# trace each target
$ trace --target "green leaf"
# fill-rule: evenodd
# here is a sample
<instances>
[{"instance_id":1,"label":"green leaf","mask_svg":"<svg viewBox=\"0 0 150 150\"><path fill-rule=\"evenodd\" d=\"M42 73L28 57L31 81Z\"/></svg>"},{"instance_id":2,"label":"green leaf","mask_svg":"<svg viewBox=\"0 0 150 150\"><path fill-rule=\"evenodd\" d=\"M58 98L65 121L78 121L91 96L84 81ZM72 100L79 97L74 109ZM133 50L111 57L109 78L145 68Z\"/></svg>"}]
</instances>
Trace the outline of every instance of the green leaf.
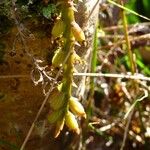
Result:
<instances>
[{"instance_id":1,"label":"green leaf","mask_svg":"<svg viewBox=\"0 0 150 150\"><path fill-rule=\"evenodd\" d=\"M52 14L54 14L56 11L56 6L54 4L50 4L46 7L43 7L42 12L44 17L48 19L50 19Z\"/></svg>"}]
</instances>

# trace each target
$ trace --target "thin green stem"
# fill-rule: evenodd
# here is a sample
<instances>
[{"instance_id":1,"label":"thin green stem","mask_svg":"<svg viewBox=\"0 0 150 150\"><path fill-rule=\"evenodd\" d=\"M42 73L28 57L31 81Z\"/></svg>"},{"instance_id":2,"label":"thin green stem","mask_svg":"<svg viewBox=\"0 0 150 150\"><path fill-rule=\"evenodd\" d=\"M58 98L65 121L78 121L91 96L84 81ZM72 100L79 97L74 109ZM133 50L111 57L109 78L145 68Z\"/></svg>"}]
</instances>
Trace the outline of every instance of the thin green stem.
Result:
<instances>
[{"instance_id":1,"label":"thin green stem","mask_svg":"<svg viewBox=\"0 0 150 150\"><path fill-rule=\"evenodd\" d=\"M94 73L96 72L97 56L97 51L98 45L97 30L98 27L96 26L94 35L93 46L92 56L91 65L91 72ZM95 79L91 78L91 88L92 96L94 93L94 80Z\"/></svg>"},{"instance_id":2,"label":"thin green stem","mask_svg":"<svg viewBox=\"0 0 150 150\"><path fill-rule=\"evenodd\" d=\"M66 2L62 8L62 19L65 23L66 25L63 37L65 38L63 50L65 51L66 55L69 53L70 53L70 55L65 65L64 66L63 86L63 89L62 89L65 94L65 100L67 107L66 106L66 110L67 112L69 105L68 107L68 102L72 94L72 90L73 74L73 57L74 47L73 49L74 45L73 38L71 28L71 24L73 20L74 22L74 12L69 5L66 4L70 2L69 1L69 0L68 1L68 2Z\"/></svg>"},{"instance_id":3,"label":"thin green stem","mask_svg":"<svg viewBox=\"0 0 150 150\"><path fill-rule=\"evenodd\" d=\"M97 52L98 44L97 46L98 41L97 36L97 25L96 25L94 34L93 43L92 57L91 60L91 69L90 69L92 73L95 73L96 71L97 57ZM90 94L88 99L90 100L88 100L87 113L87 118L89 118L92 114L93 97L94 95L94 77L91 77L90 82L90 92L89 90Z\"/></svg>"},{"instance_id":4,"label":"thin green stem","mask_svg":"<svg viewBox=\"0 0 150 150\"><path fill-rule=\"evenodd\" d=\"M122 10L122 14L123 24L124 30L125 32L124 33L126 42L127 50L129 58L131 69L132 74L134 74L136 70L135 65L133 54L131 49L131 45L129 40L128 31L128 26L126 17L125 12L126 11ZM121 5L124 6L123 0L120 0Z\"/></svg>"}]
</instances>

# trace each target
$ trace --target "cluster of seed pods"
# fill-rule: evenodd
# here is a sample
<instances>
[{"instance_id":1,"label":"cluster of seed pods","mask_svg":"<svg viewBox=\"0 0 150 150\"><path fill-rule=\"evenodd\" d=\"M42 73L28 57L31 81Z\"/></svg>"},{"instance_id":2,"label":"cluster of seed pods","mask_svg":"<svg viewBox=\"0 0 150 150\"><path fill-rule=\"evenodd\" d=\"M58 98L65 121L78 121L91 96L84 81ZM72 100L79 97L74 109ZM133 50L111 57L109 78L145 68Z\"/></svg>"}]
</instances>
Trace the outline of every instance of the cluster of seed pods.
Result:
<instances>
[{"instance_id":1,"label":"cluster of seed pods","mask_svg":"<svg viewBox=\"0 0 150 150\"><path fill-rule=\"evenodd\" d=\"M72 96L73 76L74 64L76 60L80 60L80 58L76 53L74 49L74 44L82 42L86 39L84 33L78 24L75 22L74 11L77 11L73 0L59 0L58 3L59 7L61 8L61 12L56 22L53 27L52 32L52 36L55 38L59 38L61 41L61 46L56 50L54 55L52 59L52 65L55 67L62 67L64 71L63 79L62 79L61 83L58 87L53 90L50 96L50 105L52 112L48 115L48 119L49 123L54 124L56 129L55 130L55 137L57 137L60 133L64 126L65 124L68 128L68 129L73 131L78 134L80 133L80 129L77 121L77 117L81 117L86 118L86 114L82 105L76 97ZM70 55L67 62L64 65L63 63L68 53L70 53Z\"/></svg>"}]
</instances>

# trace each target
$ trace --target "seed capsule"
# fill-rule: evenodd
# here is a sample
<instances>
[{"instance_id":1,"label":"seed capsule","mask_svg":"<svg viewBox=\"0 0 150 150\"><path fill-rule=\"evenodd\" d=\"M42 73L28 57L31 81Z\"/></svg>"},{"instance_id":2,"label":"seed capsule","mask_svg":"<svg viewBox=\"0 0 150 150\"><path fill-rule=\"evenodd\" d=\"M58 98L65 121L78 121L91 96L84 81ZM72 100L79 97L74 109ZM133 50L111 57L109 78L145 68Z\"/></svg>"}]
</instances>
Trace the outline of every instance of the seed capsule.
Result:
<instances>
[{"instance_id":1,"label":"seed capsule","mask_svg":"<svg viewBox=\"0 0 150 150\"><path fill-rule=\"evenodd\" d=\"M71 97L69 101L69 107L74 114L78 116L82 116L82 117L86 118L86 114L82 105L78 100L77 98L73 97Z\"/></svg>"},{"instance_id":2,"label":"seed capsule","mask_svg":"<svg viewBox=\"0 0 150 150\"><path fill-rule=\"evenodd\" d=\"M53 110L57 110L63 107L64 103L64 96L63 92L60 91L56 89L54 89L51 94L50 99L50 105Z\"/></svg>"},{"instance_id":3,"label":"seed capsule","mask_svg":"<svg viewBox=\"0 0 150 150\"><path fill-rule=\"evenodd\" d=\"M64 112L61 108L61 110L54 111L50 114L48 116L48 121L51 125L52 124L54 123L62 117L64 113Z\"/></svg>"},{"instance_id":4,"label":"seed capsule","mask_svg":"<svg viewBox=\"0 0 150 150\"><path fill-rule=\"evenodd\" d=\"M53 37L57 38L58 37L59 37L63 34L65 26L64 22L60 19L54 24L53 30L52 28L52 33Z\"/></svg>"},{"instance_id":5,"label":"seed capsule","mask_svg":"<svg viewBox=\"0 0 150 150\"><path fill-rule=\"evenodd\" d=\"M77 41L81 42L85 40L85 36L84 33L78 24L74 21L73 21L71 25L72 25L72 31L74 38L75 36L76 41Z\"/></svg>"},{"instance_id":6,"label":"seed capsule","mask_svg":"<svg viewBox=\"0 0 150 150\"><path fill-rule=\"evenodd\" d=\"M65 58L65 53L60 49L58 49L55 53L52 59L52 65L55 67L60 67L62 64Z\"/></svg>"},{"instance_id":7,"label":"seed capsule","mask_svg":"<svg viewBox=\"0 0 150 150\"><path fill-rule=\"evenodd\" d=\"M69 111L68 111L65 116L65 123L66 125L69 129L75 131L78 135L80 133L80 129L79 129L77 121L74 115Z\"/></svg>"},{"instance_id":8,"label":"seed capsule","mask_svg":"<svg viewBox=\"0 0 150 150\"><path fill-rule=\"evenodd\" d=\"M59 135L64 126L65 118L58 120L56 124L55 134L54 136L56 139Z\"/></svg>"}]
</instances>

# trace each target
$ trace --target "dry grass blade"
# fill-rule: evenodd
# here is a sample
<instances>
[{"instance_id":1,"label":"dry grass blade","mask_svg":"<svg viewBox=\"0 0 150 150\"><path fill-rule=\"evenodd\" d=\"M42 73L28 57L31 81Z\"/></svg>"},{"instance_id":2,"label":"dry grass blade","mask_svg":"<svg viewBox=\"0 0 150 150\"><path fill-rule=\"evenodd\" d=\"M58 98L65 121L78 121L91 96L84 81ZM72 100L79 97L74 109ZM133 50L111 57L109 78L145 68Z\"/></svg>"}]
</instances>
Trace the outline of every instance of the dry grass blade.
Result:
<instances>
[{"instance_id":1,"label":"dry grass blade","mask_svg":"<svg viewBox=\"0 0 150 150\"><path fill-rule=\"evenodd\" d=\"M139 14L139 13L136 12L130 9L119 4L111 0L107 0L108 2L118 7L131 13L144 19L150 21L150 18L144 16Z\"/></svg>"},{"instance_id":2,"label":"dry grass blade","mask_svg":"<svg viewBox=\"0 0 150 150\"><path fill-rule=\"evenodd\" d=\"M74 76L82 76L97 77L102 77L117 78L123 78L127 79L140 80L150 81L150 77L145 77L144 75L140 74L131 75L125 74L113 74L109 73L111 74L108 73L104 74L106 73L74 73Z\"/></svg>"}]
</instances>

